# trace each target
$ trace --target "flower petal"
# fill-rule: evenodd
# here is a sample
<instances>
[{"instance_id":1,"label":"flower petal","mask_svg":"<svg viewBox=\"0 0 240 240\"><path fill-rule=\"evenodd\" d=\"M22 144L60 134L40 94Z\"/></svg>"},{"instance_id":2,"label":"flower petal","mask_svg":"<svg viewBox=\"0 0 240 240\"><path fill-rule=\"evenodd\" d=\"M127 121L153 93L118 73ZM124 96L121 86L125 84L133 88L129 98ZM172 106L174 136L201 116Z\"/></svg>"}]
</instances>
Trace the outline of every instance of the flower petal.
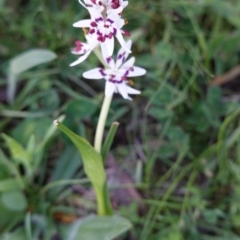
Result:
<instances>
[{"instance_id":1,"label":"flower petal","mask_svg":"<svg viewBox=\"0 0 240 240\"><path fill-rule=\"evenodd\" d=\"M131 53L131 50L126 47L126 44L123 37L121 32L118 30L116 32L116 37L118 40L123 49L127 51L125 52Z\"/></svg>"},{"instance_id":2,"label":"flower petal","mask_svg":"<svg viewBox=\"0 0 240 240\"><path fill-rule=\"evenodd\" d=\"M126 86L128 94L139 94L142 92L140 91L135 89L128 86Z\"/></svg>"},{"instance_id":3,"label":"flower petal","mask_svg":"<svg viewBox=\"0 0 240 240\"><path fill-rule=\"evenodd\" d=\"M100 79L104 78L104 72L101 71L101 68L94 68L94 69L87 71L83 73L83 77L89 79Z\"/></svg>"},{"instance_id":4,"label":"flower petal","mask_svg":"<svg viewBox=\"0 0 240 240\"><path fill-rule=\"evenodd\" d=\"M89 44L83 43L81 41L81 45L79 49L78 50L78 46L71 49L71 53L77 55L81 55L88 51L90 48Z\"/></svg>"},{"instance_id":5,"label":"flower petal","mask_svg":"<svg viewBox=\"0 0 240 240\"><path fill-rule=\"evenodd\" d=\"M128 99L127 87L126 86L123 82L122 84L118 84L117 86L120 94L122 95L124 99Z\"/></svg>"},{"instance_id":6,"label":"flower petal","mask_svg":"<svg viewBox=\"0 0 240 240\"><path fill-rule=\"evenodd\" d=\"M91 26L90 23L93 21L90 19L84 19L86 20L81 20L77 22L76 21L73 25L73 27L83 28L87 28Z\"/></svg>"},{"instance_id":7,"label":"flower petal","mask_svg":"<svg viewBox=\"0 0 240 240\"><path fill-rule=\"evenodd\" d=\"M88 57L91 52L92 51L88 51L87 53L78 58L79 59L70 64L70 67L74 66L81 63L82 62Z\"/></svg>"},{"instance_id":8,"label":"flower petal","mask_svg":"<svg viewBox=\"0 0 240 240\"><path fill-rule=\"evenodd\" d=\"M85 0L84 2L86 3L84 3L80 0L79 1L79 2L83 7L87 8L85 4L87 3L85 2L89 2Z\"/></svg>"},{"instance_id":9,"label":"flower petal","mask_svg":"<svg viewBox=\"0 0 240 240\"><path fill-rule=\"evenodd\" d=\"M129 54L129 52L125 52L127 51L123 48L122 48L118 51L116 63L116 67L119 68L124 62L127 58ZM128 40L125 45L130 51L132 45L132 41L130 40Z\"/></svg>"},{"instance_id":10,"label":"flower petal","mask_svg":"<svg viewBox=\"0 0 240 240\"><path fill-rule=\"evenodd\" d=\"M114 93L116 86L115 84L109 81L106 81L105 90L105 96L109 97L110 96Z\"/></svg>"},{"instance_id":11,"label":"flower petal","mask_svg":"<svg viewBox=\"0 0 240 240\"><path fill-rule=\"evenodd\" d=\"M100 43L101 49L102 54L106 62L110 67L110 68L114 68L115 66L115 62L111 56L109 54L107 49L107 45L105 43L104 41L104 43Z\"/></svg>"},{"instance_id":12,"label":"flower petal","mask_svg":"<svg viewBox=\"0 0 240 240\"><path fill-rule=\"evenodd\" d=\"M127 61L119 68L124 69L128 68L133 67L135 61L135 57L132 57Z\"/></svg>"},{"instance_id":13,"label":"flower petal","mask_svg":"<svg viewBox=\"0 0 240 240\"><path fill-rule=\"evenodd\" d=\"M127 76L130 77L134 77L141 76L145 74L146 74L146 70L140 67L138 67L134 66L133 68L133 72L131 69L129 72Z\"/></svg>"},{"instance_id":14,"label":"flower petal","mask_svg":"<svg viewBox=\"0 0 240 240\"><path fill-rule=\"evenodd\" d=\"M114 38L112 37L113 38L108 39L110 38L106 38L105 42L102 44L105 44L108 54L108 56L112 56L114 49Z\"/></svg>"},{"instance_id":15,"label":"flower petal","mask_svg":"<svg viewBox=\"0 0 240 240\"><path fill-rule=\"evenodd\" d=\"M109 56L108 51L106 45L107 44L100 43L101 51L104 59L107 59Z\"/></svg>"}]
</instances>

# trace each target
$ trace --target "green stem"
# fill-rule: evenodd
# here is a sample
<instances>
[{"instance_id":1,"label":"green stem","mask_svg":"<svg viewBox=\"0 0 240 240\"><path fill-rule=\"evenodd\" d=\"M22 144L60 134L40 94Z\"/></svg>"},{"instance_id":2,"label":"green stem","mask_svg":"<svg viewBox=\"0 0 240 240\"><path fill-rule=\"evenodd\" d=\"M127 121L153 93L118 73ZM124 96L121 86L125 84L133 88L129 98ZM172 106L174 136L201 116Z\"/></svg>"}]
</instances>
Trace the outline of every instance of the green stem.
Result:
<instances>
[{"instance_id":1,"label":"green stem","mask_svg":"<svg viewBox=\"0 0 240 240\"><path fill-rule=\"evenodd\" d=\"M105 127L106 120L113 95L109 96L105 96L102 107L97 126L95 138L94 145L95 150L101 154L102 142L104 129ZM104 185L102 188L94 189L96 190L96 194L98 207L98 215L102 216L107 215L112 215L112 208L108 192L107 186L105 181Z\"/></svg>"},{"instance_id":2,"label":"green stem","mask_svg":"<svg viewBox=\"0 0 240 240\"><path fill-rule=\"evenodd\" d=\"M101 152L103 136L106 120L113 95L113 94L110 96L105 96L102 107L97 126L94 143L94 147L97 152L101 154ZM112 215L113 213L111 202L109 196L106 181L106 179L104 185L100 188L95 187L98 209L98 214L99 216ZM102 55L99 48L95 48L94 52L103 65L107 68L109 68L109 66L105 60L102 56ZM104 160L102 161L103 165L104 165Z\"/></svg>"},{"instance_id":3,"label":"green stem","mask_svg":"<svg viewBox=\"0 0 240 240\"><path fill-rule=\"evenodd\" d=\"M112 95L108 97L106 96L105 96L102 107L97 126L95 138L94 145L95 150L99 153L101 153L102 142L104 129L106 121L106 120L108 113L112 98Z\"/></svg>"},{"instance_id":4,"label":"green stem","mask_svg":"<svg viewBox=\"0 0 240 240\"><path fill-rule=\"evenodd\" d=\"M112 215L113 213L112 207L109 196L106 184L106 182L103 188L104 189L95 189L97 201L98 207L98 215L101 216Z\"/></svg>"}]
</instances>

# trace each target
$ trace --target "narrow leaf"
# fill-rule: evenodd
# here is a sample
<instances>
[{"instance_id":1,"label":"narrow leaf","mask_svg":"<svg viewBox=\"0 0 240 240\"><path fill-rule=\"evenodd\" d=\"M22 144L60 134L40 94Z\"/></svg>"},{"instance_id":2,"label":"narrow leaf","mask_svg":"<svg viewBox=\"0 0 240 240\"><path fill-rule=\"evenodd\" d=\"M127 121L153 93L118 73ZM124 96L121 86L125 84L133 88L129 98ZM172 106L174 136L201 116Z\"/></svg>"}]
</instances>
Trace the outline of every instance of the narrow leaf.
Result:
<instances>
[{"instance_id":1,"label":"narrow leaf","mask_svg":"<svg viewBox=\"0 0 240 240\"><path fill-rule=\"evenodd\" d=\"M114 122L114 124L113 122L109 131L105 141L103 145L101 154L104 162L105 162L106 158L111 146L115 136L116 132L118 128L119 124L118 122Z\"/></svg>"},{"instance_id":2,"label":"narrow leaf","mask_svg":"<svg viewBox=\"0 0 240 240\"><path fill-rule=\"evenodd\" d=\"M22 145L12 138L5 134L2 134L2 136L8 145L9 149L11 153L12 158L13 158L18 161L23 162L27 161L28 157L27 151L22 147Z\"/></svg>"},{"instance_id":3,"label":"narrow leaf","mask_svg":"<svg viewBox=\"0 0 240 240\"><path fill-rule=\"evenodd\" d=\"M44 49L34 49L25 52L17 56L10 61L10 73L17 75L35 66L51 61L56 58L56 54L51 51Z\"/></svg>"},{"instance_id":4,"label":"narrow leaf","mask_svg":"<svg viewBox=\"0 0 240 240\"><path fill-rule=\"evenodd\" d=\"M109 199L107 195L106 186L106 175L104 169L101 155L92 147L88 141L74 133L64 125L58 121L56 120L55 119L54 123L58 128L68 136L75 145L79 151L82 157L84 169L86 174L92 183L95 190L98 202L98 214L101 215L111 215L112 212Z\"/></svg>"}]
</instances>

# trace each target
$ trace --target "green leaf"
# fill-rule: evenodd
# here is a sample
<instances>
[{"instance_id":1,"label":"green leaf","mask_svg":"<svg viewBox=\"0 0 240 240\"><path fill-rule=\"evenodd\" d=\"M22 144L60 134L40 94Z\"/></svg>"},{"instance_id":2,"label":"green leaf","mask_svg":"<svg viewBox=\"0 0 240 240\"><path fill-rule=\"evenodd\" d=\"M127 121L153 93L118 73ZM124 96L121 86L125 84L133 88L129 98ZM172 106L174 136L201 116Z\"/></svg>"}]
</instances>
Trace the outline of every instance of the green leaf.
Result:
<instances>
[{"instance_id":1,"label":"green leaf","mask_svg":"<svg viewBox=\"0 0 240 240\"><path fill-rule=\"evenodd\" d=\"M54 121L54 124L63 132L68 136L75 145L79 151L82 157L85 172L88 177L93 185L93 186L95 190L98 202L98 214L101 215L106 215L106 214L110 215L112 212L109 199L107 195L106 186L106 175L104 170L102 158L100 154L92 147L88 141L74 133L64 125L58 121ZM103 193L105 194L104 199L103 197Z\"/></svg>"},{"instance_id":2,"label":"green leaf","mask_svg":"<svg viewBox=\"0 0 240 240\"><path fill-rule=\"evenodd\" d=\"M17 224L22 223L22 219L23 219L25 213L24 212L20 212L12 211L5 207L1 200L1 196L0 199L0 211L1 215L0 220L0 232L1 234L6 228L10 229L8 228L12 229L12 226L16 226ZM0 234L0 239L2 240L2 235ZM3 239L5 240L4 237Z\"/></svg>"},{"instance_id":3,"label":"green leaf","mask_svg":"<svg viewBox=\"0 0 240 240\"><path fill-rule=\"evenodd\" d=\"M97 105L87 99L83 99L79 100L74 100L69 103L66 109L66 115L74 119L81 119L92 116L95 111L96 111L97 107Z\"/></svg>"},{"instance_id":4,"label":"green leaf","mask_svg":"<svg viewBox=\"0 0 240 240\"><path fill-rule=\"evenodd\" d=\"M221 90L219 87L210 87L208 90L207 99L207 103L211 109L211 111L212 111L216 114L222 113L221 112L223 106L222 105L221 99L222 95Z\"/></svg>"},{"instance_id":5,"label":"green leaf","mask_svg":"<svg viewBox=\"0 0 240 240\"><path fill-rule=\"evenodd\" d=\"M6 192L15 190L19 190L23 188L23 186L24 185L20 184L19 180L15 179L3 179L5 180L1 180L0 183L0 192Z\"/></svg>"},{"instance_id":6,"label":"green leaf","mask_svg":"<svg viewBox=\"0 0 240 240\"><path fill-rule=\"evenodd\" d=\"M6 192L1 195L1 199L3 204L10 210L15 211L19 211L17 212L24 211L26 209L27 205L27 201L25 195L20 191L12 191L10 192Z\"/></svg>"},{"instance_id":7,"label":"green leaf","mask_svg":"<svg viewBox=\"0 0 240 240\"><path fill-rule=\"evenodd\" d=\"M56 54L51 51L44 49L34 49L25 52L12 59L10 62L10 72L16 75L17 74L19 74L35 66L51 61L56 58Z\"/></svg>"},{"instance_id":8,"label":"green leaf","mask_svg":"<svg viewBox=\"0 0 240 240\"><path fill-rule=\"evenodd\" d=\"M82 161L77 150L74 146L67 146L61 153L59 158L57 159L56 164L51 176L51 183L59 180L72 179L74 178L74 176L82 164ZM61 191L65 186L66 185L61 185L57 187L48 192L51 197L55 197L58 196L59 191ZM71 164L68 163L72 162L71 163Z\"/></svg>"},{"instance_id":9,"label":"green leaf","mask_svg":"<svg viewBox=\"0 0 240 240\"><path fill-rule=\"evenodd\" d=\"M108 216L104 217L92 216L86 218L82 220L76 221L73 225L69 230L67 236L63 239L74 240L80 240L78 239L85 240L112 240L119 236L131 228L131 224L130 221L122 217L114 215L115 216Z\"/></svg>"},{"instance_id":10,"label":"green leaf","mask_svg":"<svg viewBox=\"0 0 240 240\"><path fill-rule=\"evenodd\" d=\"M17 230L12 233L8 233L3 236L3 240L26 240L27 238L24 228L21 228Z\"/></svg>"},{"instance_id":11,"label":"green leaf","mask_svg":"<svg viewBox=\"0 0 240 240\"><path fill-rule=\"evenodd\" d=\"M24 164L26 164L26 161L30 160L26 150L22 147L22 145L17 142L17 141L5 134L2 134L2 136L8 145L9 149L11 153L12 158L18 162L20 162Z\"/></svg>"},{"instance_id":12,"label":"green leaf","mask_svg":"<svg viewBox=\"0 0 240 240\"><path fill-rule=\"evenodd\" d=\"M169 118L174 116L174 115L173 111L159 107L151 107L149 111L149 114L153 117L159 120Z\"/></svg>"},{"instance_id":13,"label":"green leaf","mask_svg":"<svg viewBox=\"0 0 240 240\"><path fill-rule=\"evenodd\" d=\"M114 122L114 124L113 122L109 131L105 141L103 145L101 154L104 162L105 162L106 158L111 146L114 139L114 137L116 133L117 129L119 125L119 123L118 122Z\"/></svg>"},{"instance_id":14,"label":"green leaf","mask_svg":"<svg viewBox=\"0 0 240 240\"><path fill-rule=\"evenodd\" d=\"M160 62L165 62L163 63L170 61L172 57L172 53L173 54L171 45L164 41L161 41L157 44L156 49L156 53Z\"/></svg>"},{"instance_id":15,"label":"green leaf","mask_svg":"<svg viewBox=\"0 0 240 240\"><path fill-rule=\"evenodd\" d=\"M19 164L20 163L24 165L26 171L26 175L30 177L32 174L32 169L30 161L31 161L31 157L27 150L24 149L21 144L12 138L6 135L7 134L2 134L2 136L8 145L12 157L15 162L15 163Z\"/></svg>"}]
</instances>

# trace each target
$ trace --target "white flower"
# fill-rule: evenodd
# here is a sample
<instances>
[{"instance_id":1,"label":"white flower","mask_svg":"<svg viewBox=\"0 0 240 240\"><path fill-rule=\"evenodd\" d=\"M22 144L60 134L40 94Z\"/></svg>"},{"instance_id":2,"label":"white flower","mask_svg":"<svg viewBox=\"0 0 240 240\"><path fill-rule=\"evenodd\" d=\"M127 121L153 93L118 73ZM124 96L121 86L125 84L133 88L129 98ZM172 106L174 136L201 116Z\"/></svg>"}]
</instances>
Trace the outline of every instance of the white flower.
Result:
<instances>
[{"instance_id":1,"label":"white flower","mask_svg":"<svg viewBox=\"0 0 240 240\"><path fill-rule=\"evenodd\" d=\"M83 0L83 2L80 0L79 1L81 5L82 5L89 10L89 8L91 8L93 7L101 12L106 11L108 15L109 14L113 13L120 14L121 14L124 8L128 5L128 1L118 0Z\"/></svg>"},{"instance_id":2,"label":"white flower","mask_svg":"<svg viewBox=\"0 0 240 240\"><path fill-rule=\"evenodd\" d=\"M115 62L111 57L107 57L106 60L110 68L96 68L83 73L83 77L90 79L100 79L104 78L106 80L105 95L110 96L115 92L119 92L123 97L123 98L131 100L128 94L140 94L140 91L132 88L127 85L128 81L127 80L128 77L135 77L144 75L147 71L145 69L135 66L134 65L135 59L136 58L132 57L125 62L129 54L125 49L121 48L117 55L117 59ZM132 43L130 39L126 44L126 47L130 50Z\"/></svg>"},{"instance_id":3,"label":"white flower","mask_svg":"<svg viewBox=\"0 0 240 240\"><path fill-rule=\"evenodd\" d=\"M88 57L93 49L99 44L98 41L93 41L95 40L88 37L90 36L86 35L85 38L87 39L87 43L84 43L80 41L76 41L75 44L76 45L75 48L72 48L71 51L73 54L78 55L82 55L82 56L78 58L79 59L70 64L71 67L81 63L82 62Z\"/></svg>"},{"instance_id":4,"label":"white flower","mask_svg":"<svg viewBox=\"0 0 240 240\"><path fill-rule=\"evenodd\" d=\"M128 33L122 30L121 29L125 23L124 21L120 16L114 13L112 13L105 18L107 19L104 19L102 15L101 15L96 9L93 8L89 9L91 17L91 19L89 19L81 20L73 24L74 27L85 28L89 28L89 38L91 42L99 42L102 50L102 54L107 54L103 52L106 51L109 56L112 56L114 48L114 36L116 37L123 48L127 51L131 52L130 50L125 47L125 42L123 38L122 34L126 34Z\"/></svg>"}]
</instances>

